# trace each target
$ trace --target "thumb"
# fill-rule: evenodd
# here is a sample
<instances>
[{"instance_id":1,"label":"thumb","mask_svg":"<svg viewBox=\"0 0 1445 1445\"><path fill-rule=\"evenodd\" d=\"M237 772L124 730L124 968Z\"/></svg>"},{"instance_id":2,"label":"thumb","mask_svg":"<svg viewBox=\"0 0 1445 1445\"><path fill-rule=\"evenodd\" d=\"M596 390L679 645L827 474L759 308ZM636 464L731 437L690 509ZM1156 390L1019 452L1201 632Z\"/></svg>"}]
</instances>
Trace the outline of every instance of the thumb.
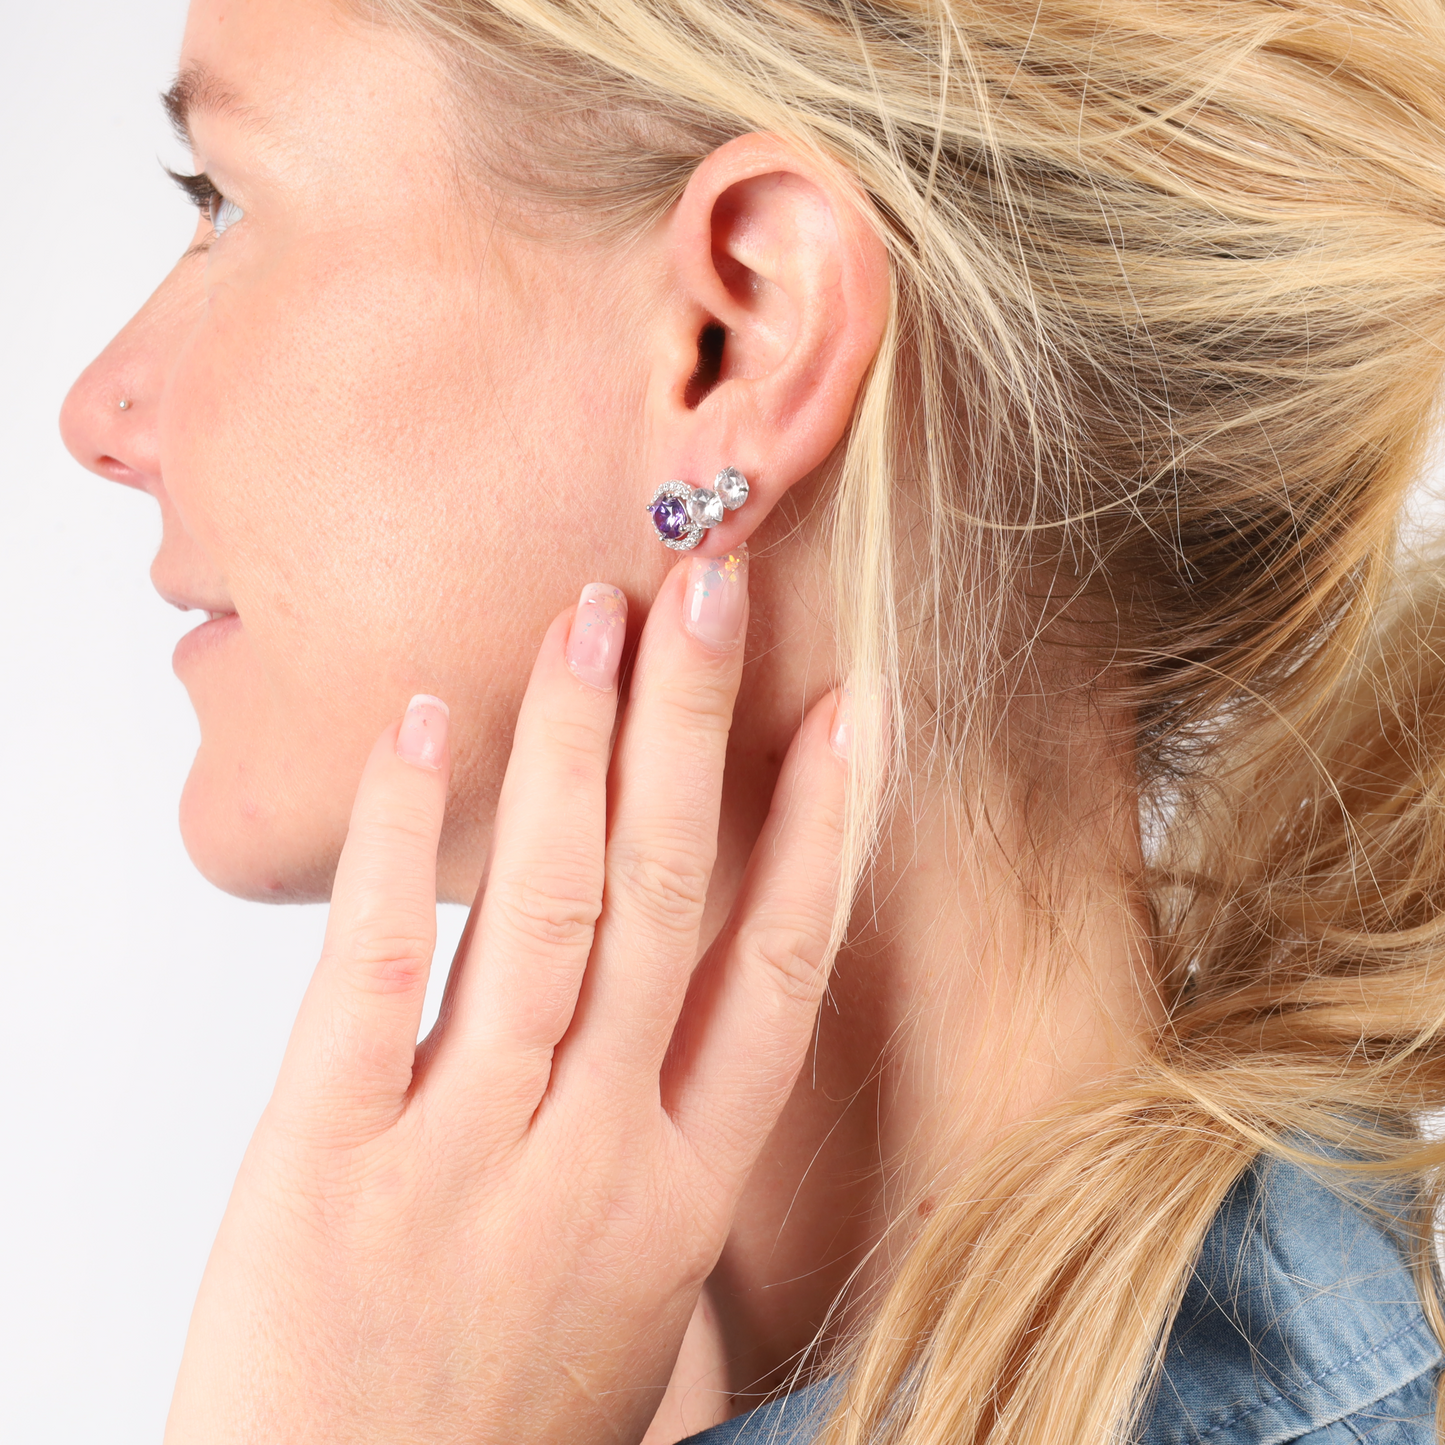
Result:
<instances>
[{"instance_id":1,"label":"thumb","mask_svg":"<svg viewBox=\"0 0 1445 1445\"><path fill-rule=\"evenodd\" d=\"M407 1097L436 934L436 857L449 777L448 709L438 698L414 696L401 723L386 729L373 748L359 786L335 879L323 951L292 1030L272 1107L316 1142L340 1146L363 1142L396 1121Z\"/></svg>"}]
</instances>

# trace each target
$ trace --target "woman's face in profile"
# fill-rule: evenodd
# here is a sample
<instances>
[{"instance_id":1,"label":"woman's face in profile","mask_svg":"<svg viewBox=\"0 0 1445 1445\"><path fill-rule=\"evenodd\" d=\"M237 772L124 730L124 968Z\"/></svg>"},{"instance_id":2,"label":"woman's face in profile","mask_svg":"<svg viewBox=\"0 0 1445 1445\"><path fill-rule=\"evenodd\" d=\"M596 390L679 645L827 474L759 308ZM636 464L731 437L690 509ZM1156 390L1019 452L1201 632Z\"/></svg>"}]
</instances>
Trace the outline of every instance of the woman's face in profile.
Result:
<instances>
[{"instance_id":1,"label":"woman's face in profile","mask_svg":"<svg viewBox=\"0 0 1445 1445\"><path fill-rule=\"evenodd\" d=\"M173 99L191 139L204 209L191 251L72 389L62 416L66 442L84 465L157 498L165 528L152 579L167 600L214 616L181 640L174 663L200 719L202 742L184 793L181 824L192 858L220 886L249 896L308 897L326 893L363 757L378 730L417 691L450 701L460 747L440 880L444 896L467 895L530 657L546 622L594 577L636 590L664 569L638 517L648 474L640 425L649 369L633 271L644 247L627 252L521 236L466 170L451 139L466 122L437 60L413 40L348 16L328 0L193 0Z\"/></svg>"}]
</instances>

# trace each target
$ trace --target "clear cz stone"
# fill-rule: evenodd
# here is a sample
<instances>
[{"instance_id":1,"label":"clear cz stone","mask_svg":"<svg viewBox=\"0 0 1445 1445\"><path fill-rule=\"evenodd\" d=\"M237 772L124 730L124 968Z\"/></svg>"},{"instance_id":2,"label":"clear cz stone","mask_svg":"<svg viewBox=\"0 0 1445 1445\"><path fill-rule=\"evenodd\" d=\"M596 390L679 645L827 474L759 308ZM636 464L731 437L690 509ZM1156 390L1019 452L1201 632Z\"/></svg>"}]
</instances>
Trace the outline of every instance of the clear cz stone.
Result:
<instances>
[{"instance_id":1,"label":"clear cz stone","mask_svg":"<svg viewBox=\"0 0 1445 1445\"><path fill-rule=\"evenodd\" d=\"M690 518L694 523L704 528L716 527L724 518L724 503L717 493L707 488L696 488L687 499L687 511Z\"/></svg>"},{"instance_id":2,"label":"clear cz stone","mask_svg":"<svg viewBox=\"0 0 1445 1445\"><path fill-rule=\"evenodd\" d=\"M736 468L728 467L717 474L714 485L723 507L730 511L738 509L746 502L749 494L749 485L747 480Z\"/></svg>"}]
</instances>

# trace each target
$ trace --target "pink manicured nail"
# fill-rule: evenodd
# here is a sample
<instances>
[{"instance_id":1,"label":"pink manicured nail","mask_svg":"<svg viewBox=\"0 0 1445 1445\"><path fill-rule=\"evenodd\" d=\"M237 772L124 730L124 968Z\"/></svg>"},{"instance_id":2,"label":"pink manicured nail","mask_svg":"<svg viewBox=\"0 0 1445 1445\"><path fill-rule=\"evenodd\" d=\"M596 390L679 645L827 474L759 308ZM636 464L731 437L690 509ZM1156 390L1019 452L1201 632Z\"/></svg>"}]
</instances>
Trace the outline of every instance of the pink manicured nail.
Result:
<instances>
[{"instance_id":1,"label":"pink manicured nail","mask_svg":"<svg viewBox=\"0 0 1445 1445\"><path fill-rule=\"evenodd\" d=\"M836 704L830 740L833 750L846 761L852 757L861 732L865 736L875 735L879 745L886 752L889 732L883 690L878 678L870 673L854 673L840 691Z\"/></svg>"},{"instance_id":2,"label":"pink manicured nail","mask_svg":"<svg viewBox=\"0 0 1445 1445\"><path fill-rule=\"evenodd\" d=\"M846 760L849 756L851 750L853 737L853 718L854 710L851 690L845 686L836 704L833 729L830 740L833 749L837 755Z\"/></svg>"},{"instance_id":3,"label":"pink manicured nail","mask_svg":"<svg viewBox=\"0 0 1445 1445\"><path fill-rule=\"evenodd\" d=\"M396 751L398 758L415 765L433 770L439 770L446 743L449 719L449 708L439 699L429 695L416 695L411 700L397 736Z\"/></svg>"},{"instance_id":4,"label":"pink manicured nail","mask_svg":"<svg viewBox=\"0 0 1445 1445\"><path fill-rule=\"evenodd\" d=\"M731 647L741 639L746 609L748 554L745 545L719 557L696 557L690 560L684 599L684 624L693 636L714 647Z\"/></svg>"},{"instance_id":5,"label":"pink manicured nail","mask_svg":"<svg viewBox=\"0 0 1445 1445\"><path fill-rule=\"evenodd\" d=\"M624 594L614 586L592 582L583 588L575 613L565 652L568 667L579 680L601 690L610 689L616 681L626 634L627 603Z\"/></svg>"}]
</instances>

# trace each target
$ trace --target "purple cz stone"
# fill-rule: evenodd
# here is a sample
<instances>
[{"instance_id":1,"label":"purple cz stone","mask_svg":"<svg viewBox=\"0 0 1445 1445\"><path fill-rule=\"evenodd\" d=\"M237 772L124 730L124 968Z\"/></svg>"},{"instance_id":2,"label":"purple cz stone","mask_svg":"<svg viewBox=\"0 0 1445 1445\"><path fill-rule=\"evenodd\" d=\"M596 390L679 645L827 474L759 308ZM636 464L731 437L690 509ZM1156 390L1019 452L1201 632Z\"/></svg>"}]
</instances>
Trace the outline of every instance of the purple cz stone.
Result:
<instances>
[{"instance_id":1,"label":"purple cz stone","mask_svg":"<svg viewBox=\"0 0 1445 1445\"><path fill-rule=\"evenodd\" d=\"M649 505L649 509L656 529L661 536L673 541L680 540L689 534L689 521L685 505L680 499L673 497L663 497Z\"/></svg>"}]
</instances>

